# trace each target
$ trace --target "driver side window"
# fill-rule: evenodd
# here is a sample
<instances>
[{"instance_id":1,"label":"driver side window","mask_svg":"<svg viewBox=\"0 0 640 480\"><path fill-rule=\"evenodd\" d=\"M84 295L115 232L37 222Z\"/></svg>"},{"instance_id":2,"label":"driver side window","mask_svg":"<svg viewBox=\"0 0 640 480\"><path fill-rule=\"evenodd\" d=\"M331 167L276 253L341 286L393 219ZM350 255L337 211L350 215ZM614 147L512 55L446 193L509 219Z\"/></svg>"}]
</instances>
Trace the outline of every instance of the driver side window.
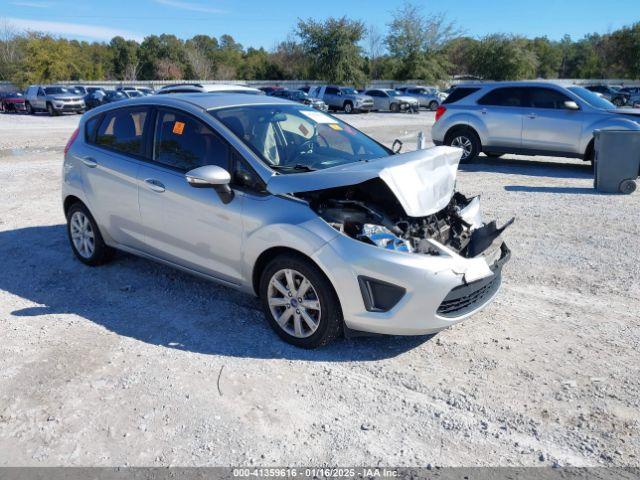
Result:
<instances>
[{"instance_id":1,"label":"driver side window","mask_svg":"<svg viewBox=\"0 0 640 480\"><path fill-rule=\"evenodd\" d=\"M229 171L229 148L227 143L223 140L206 125L187 115L174 111L165 111L159 110L157 119L154 150L154 160L163 165L185 172L204 165L217 165Z\"/></svg>"}]
</instances>

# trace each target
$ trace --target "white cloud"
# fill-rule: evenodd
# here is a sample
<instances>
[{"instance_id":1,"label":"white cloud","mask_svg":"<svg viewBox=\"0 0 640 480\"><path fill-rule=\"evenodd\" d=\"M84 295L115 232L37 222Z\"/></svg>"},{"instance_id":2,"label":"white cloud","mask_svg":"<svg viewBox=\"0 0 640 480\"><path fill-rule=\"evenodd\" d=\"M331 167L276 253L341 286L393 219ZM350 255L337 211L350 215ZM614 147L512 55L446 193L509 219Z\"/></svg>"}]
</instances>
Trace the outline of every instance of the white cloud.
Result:
<instances>
[{"instance_id":1,"label":"white cloud","mask_svg":"<svg viewBox=\"0 0 640 480\"><path fill-rule=\"evenodd\" d=\"M37 31L59 35L65 37L79 37L98 40L109 40L116 36L121 36L128 39L142 40L143 36L142 34L120 29L87 24L69 23L16 18L7 17L3 19L9 24L21 30Z\"/></svg>"},{"instance_id":2,"label":"white cloud","mask_svg":"<svg viewBox=\"0 0 640 480\"><path fill-rule=\"evenodd\" d=\"M222 13L226 13L224 10L197 3L187 2L179 0L154 0L158 3L168 6L174 7L180 9L194 11L198 12L218 14Z\"/></svg>"},{"instance_id":3,"label":"white cloud","mask_svg":"<svg viewBox=\"0 0 640 480\"><path fill-rule=\"evenodd\" d=\"M10 2L11 5L23 7L34 8L38 8L42 9L46 8L50 8L53 4L49 2L26 1L17 1L13 2Z\"/></svg>"}]
</instances>

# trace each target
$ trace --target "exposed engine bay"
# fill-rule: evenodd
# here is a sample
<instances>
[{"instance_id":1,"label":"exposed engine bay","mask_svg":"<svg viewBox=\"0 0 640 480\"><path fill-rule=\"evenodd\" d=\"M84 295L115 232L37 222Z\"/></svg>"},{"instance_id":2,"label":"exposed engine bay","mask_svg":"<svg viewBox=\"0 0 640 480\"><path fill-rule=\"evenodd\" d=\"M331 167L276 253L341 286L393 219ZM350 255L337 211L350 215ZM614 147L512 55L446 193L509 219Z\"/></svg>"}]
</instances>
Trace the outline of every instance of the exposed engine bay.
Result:
<instances>
[{"instance_id":1,"label":"exposed engine bay","mask_svg":"<svg viewBox=\"0 0 640 480\"><path fill-rule=\"evenodd\" d=\"M306 199L319 216L339 231L353 238L382 248L404 252L433 255L438 255L442 252L438 244L442 245L467 258L500 250L500 234L513 222L513 218L499 229L493 221L485 225L480 221L479 197L468 198L458 192L454 193L445 208L433 214L422 217L411 217L406 214L398 201L386 185L379 179L372 179L361 184L298 194L302 198Z\"/></svg>"}]
</instances>

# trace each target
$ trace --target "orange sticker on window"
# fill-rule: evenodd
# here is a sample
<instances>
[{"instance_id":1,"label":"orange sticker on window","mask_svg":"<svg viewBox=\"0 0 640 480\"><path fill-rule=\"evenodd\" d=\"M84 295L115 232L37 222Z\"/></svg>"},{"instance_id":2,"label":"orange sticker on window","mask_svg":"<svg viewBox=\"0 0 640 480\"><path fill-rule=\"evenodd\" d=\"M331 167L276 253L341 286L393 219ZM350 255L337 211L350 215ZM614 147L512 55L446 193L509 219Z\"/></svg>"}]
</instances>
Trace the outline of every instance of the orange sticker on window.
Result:
<instances>
[{"instance_id":1,"label":"orange sticker on window","mask_svg":"<svg viewBox=\"0 0 640 480\"><path fill-rule=\"evenodd\" d=\"M334 130L339 131L343 130L341 126L338 124L329 124L329 127L333 129Z\"/></svg>"},{"instance_id":2,"label":"orange sticker on window","mask_svg":"<svg viewBox=\"0 0 640 480\"><path fill-rule=\"evenodd\" d=\"M309 130L302 124L300 124L298 128L301 133L306 137L309 133Z\"/></svg>"},{"instance_id":3,"label":"orange sticker on window","mask_svg":"<svg viewBox=\"0 0 640 480\"><path fill-rule=\"evenodd\" d=\"M178 135L182 135L184 130L185 124L184 122L175 121L172 131L174 135L175 134Z\"/></svg>"}]
</instances>

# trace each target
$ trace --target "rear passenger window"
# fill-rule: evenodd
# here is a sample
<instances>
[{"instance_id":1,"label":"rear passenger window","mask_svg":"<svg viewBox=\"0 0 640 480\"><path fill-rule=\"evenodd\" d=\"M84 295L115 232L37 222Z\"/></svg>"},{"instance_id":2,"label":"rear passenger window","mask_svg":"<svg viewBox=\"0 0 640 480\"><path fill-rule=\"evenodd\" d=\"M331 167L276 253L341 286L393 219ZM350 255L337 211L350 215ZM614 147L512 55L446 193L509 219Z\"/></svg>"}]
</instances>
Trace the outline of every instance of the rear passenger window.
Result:
<instances>
[{"instance_id":1,"label":"rear passenger window","mask_svg":"<svg viewBox=\"0 0 640 480\"><path fill-rule=\"evenodd\" d=\"M461 87L457 87L452 91L442 103L445 104L451 104L463 99L464 98L479 90L479 88Z\"/></svg>"},{"instance_id":2,"label":"rear passenger window","mask_svg":"<svg viewBox=\"0 0 640 480\"><path fill-rule=\"evenodd\" d=\"M95 143L95 139L97 127L100 119L100 115L96 115L88 120L85 125L85 141L90 144Z\"/></svg>"},{"instance_id":3,"label":"rear passenger window","mask_svg":"<svg viewBox=\"0 0 640 480\"><path fill-rule=\"evenodd\" d=\"M99 126L95 142L96 145L128 154L140 156L144 155L144 143L145 125L148 114L147 108L130 108L110 111L105 114Z\"/></svg>"},{"instance_id":4,"label":"rear passenger window","mask_svg":"<svg viewBox=\"0 0 640 480\"><path fill-rule=\"evenodd\" d=\"M508 88L498 88L491 91L481 98L477 103L480 105L502 106L513 107L526 107L525 101L526 93L523 88L515 87L510 87Z\"/></svg>"},{"instance_id":5,"label":"rear passenger window","mask_svg":"<svg viewBox=\"0 0 640 480\"><path fill-rule=\"evenodd\" d=\"M229 147L223 139L204 124L186 115L171 111L159 111L156 129L154 161L183 172L205 165L217 165L229 171Z\"/></svg>"}]
</instances>

